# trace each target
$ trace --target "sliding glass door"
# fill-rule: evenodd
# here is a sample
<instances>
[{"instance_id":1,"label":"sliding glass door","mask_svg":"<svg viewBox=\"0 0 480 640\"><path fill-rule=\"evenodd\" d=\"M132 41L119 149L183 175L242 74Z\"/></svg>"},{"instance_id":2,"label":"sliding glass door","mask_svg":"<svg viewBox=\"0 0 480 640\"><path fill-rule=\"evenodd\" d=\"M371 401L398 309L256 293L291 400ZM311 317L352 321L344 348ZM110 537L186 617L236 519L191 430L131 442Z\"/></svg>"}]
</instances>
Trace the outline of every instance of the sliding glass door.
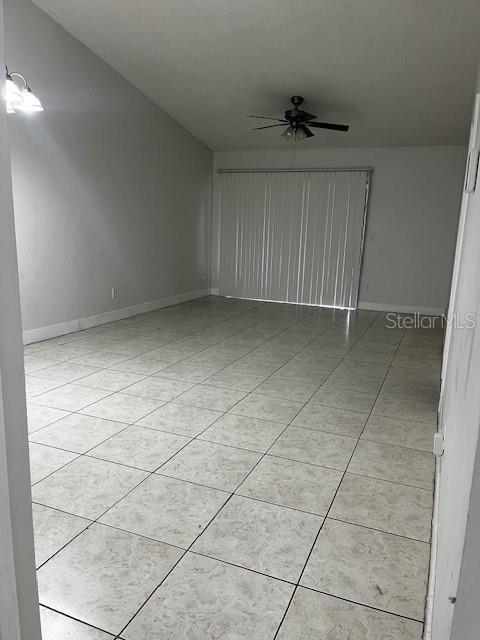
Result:
<instances>
[{"instance_id":1,"label":"sliding glass door","mask_svg":"<svg viewBox=\"0 0 480 640\"><path fill-rule=\"evenodd\" d=\"M349 308L355 308L357 303L366 208L370 172L366 170L350 171L295 171L220 171L217 196L220 230L220 268L219 281L221 294L234 297Z\"/></svg>"}]
</instances>

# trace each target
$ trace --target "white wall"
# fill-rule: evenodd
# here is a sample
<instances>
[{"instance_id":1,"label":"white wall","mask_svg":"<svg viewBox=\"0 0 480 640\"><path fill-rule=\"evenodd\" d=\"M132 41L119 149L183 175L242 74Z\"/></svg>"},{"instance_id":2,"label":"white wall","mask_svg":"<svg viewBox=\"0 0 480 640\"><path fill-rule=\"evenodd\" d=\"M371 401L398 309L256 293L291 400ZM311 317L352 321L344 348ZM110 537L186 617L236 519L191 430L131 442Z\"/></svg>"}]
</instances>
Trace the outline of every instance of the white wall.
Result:
<instances>
[{"instance_id":1,"label":"white wall","mask_svg":"<svg viewBox=\"0 0 480 640\"><path fill-rule=\"evenodd\" d=\"M21 336L20 307L11 182L10 154L4 101L0 99L0 637L4 640L40 640L40 631L33 542L30 478L28 458L27 429ZM4 69L4 45L3 0L0 0L0 69Z\"/></svg>"},{"instance_id":2,"label":"white wall","mask_svg":"<svg viewBox=\"0 0 480 640\"><path fill-rule=\"evenodd\" d=\"M480 591L480 551L479 547L480 529L480 446L477 446L476 462L471 489L468 520L466 530L465 543L463 553L463 559L457 595L457 602L454 613L451 640L478 640L479 627L478 614L478 595Z\"/></svg>"},{"instance_id":3,"label":"white wall","mask_svg":"<svg viewBox=\"0 0 480 640\"><path fill-rule=\"evenodd\" d=\"M375 149L306 149L307 141L298 145L295 163L297 167L374 167L371 189L359 302L361 306L380 309L389 307L438 312L446 307L448 299L466 154L464 146L410 147ZM290 166L290 150L283 151L246 151L214 153L214 169L223 168L277 168Z\"/></svg>"},{"instance_id":4,"label":"white wall","mask_svg":"<svg viewBox=\"0 0 480 640\"><path fill-rule=\"evenodd\" d=\"M7 61L10 69L24 73L46 106L46 112L25 117L20 114L10 115L14 196L24 330L29 330L205 288L200 279L207 271L205 221L210 212L211 152L95 55L28 0L6 0ZM111 299L111 287L118 288L118 299Z\"/></svg>"}]
</instances>

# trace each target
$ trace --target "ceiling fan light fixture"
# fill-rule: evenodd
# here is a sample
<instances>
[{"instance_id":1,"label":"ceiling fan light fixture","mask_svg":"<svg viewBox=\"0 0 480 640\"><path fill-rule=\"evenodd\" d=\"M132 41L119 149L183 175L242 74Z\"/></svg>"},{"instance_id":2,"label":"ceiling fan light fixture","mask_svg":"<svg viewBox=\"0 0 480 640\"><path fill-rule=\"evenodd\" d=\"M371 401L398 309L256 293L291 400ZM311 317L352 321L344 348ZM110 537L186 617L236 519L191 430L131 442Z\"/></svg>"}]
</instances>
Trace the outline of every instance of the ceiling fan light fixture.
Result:
<instances>
[{"instance_id":1,"label":"ceiling fan light fixture","mask_svg":"<svg viewBox=\"0 0 480 640\"><path fill-rule=\"evenodd\" d=\"M305 138L309 138L314 137L315 134L311 131L307 125L302 125L301 128L304 134L305 134Z\"/></svg>"},{"instance_id":2,"label":"ceiling fan light fixture","mask_svg":"<svg viewBox=\"0 0 480 640\"><path fill-rule=\"evenodd\" d=\"M298 108L304 101L303 97L299 96L294 96L290 99L294 107L285 111L284 118L281 118L258 115L250 115L247 117L270 120L277 123L255 128L257 129L269 129L275 127L281 127L288 125L281 135L285 139L295 141L313 137L315 135L311 129L322 129L346 132L349 130L349 125L324 122L320 122L316 120L316 116Z\"/></svg>"},{"instance_id":3,"label":"ceiling fan light fixture","mask_svg":"<svg viewBox=\"0 0 480 640\"><path fill-rule=\"evenodd\" d=\"M301 126L297 128L296 133L296 139L298 140L302 140L308 137L308 133L303 126Z\"/></svg>"},{"instance_id":4,"label":"ceiling fan light fixture","mask_svg":"<svg viewBox=\"0 0 480 640\"><path fill-rule=\"evenodd\" d=\"M295 137L295 129L294 127L290 125L285 130L281 135L286 139L289 140Z\"/></svg>"}]
</instances>

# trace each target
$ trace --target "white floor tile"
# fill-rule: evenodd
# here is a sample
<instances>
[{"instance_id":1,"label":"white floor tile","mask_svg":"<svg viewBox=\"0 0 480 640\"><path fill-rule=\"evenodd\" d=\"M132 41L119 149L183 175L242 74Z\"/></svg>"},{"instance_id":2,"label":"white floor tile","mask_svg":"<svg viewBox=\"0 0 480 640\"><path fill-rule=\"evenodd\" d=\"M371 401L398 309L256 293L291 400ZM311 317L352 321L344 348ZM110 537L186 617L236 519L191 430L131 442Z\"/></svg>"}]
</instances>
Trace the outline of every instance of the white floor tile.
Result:
<instances>
[{"instance_id":1,"label":"white floor tile","mask_svg":"<svg viewBox=\"0 0 480 640\"><path fill-rule=\"evenodd\" d=\"M159 473L172 477L231 492L235 490L261 458L261 454L251 451L213 443L194 440L174 456L159 469Z\"/></svg>"},{"instance_id":2,"label":"white floor tile","mask_svg":"<svg viewBox=\"0 0 480 640\"><path fill-rule=\"evenodd\" d=\"M51 608L115 634L118 634L182 555L182 551L174 547L102 525L93 524L38 571L39 596L41 603Z\"/></svg>"},{"instance_id":3,"label":"white floor tile","mask_svg":"<svg viewBox=\"0 0 480 640\"><path fill-rule=\"evenodd\" d=\"M126 640L184 639L316 640L323 638L358 640L420 640L423 624L401 616L422 619L432 508L431 438L435 427L441 340L439 332L387 329L385 314L365 310L343 311L209 296L25 347L30 431L37 560L42 598L59 612L43 609L44 640L114 640L117 634ZM291 594L309 557L303 579L289 606ZM309 555L326 516L328 520ZM191 544L194 548L174 566ZM104 524L88 524L98 517Z\"/></svg>"},{"instance_id":4,"label":"white floor tile","mask_svg":"<svg viewBox=\"0 0 480 640\"><path fill-rule=\"evenodd\" d=\"M76 453L84 453L125 428L128 425L117 422L102 419L75 413L73 413L30 435L30 441L52 446Z\"/></svg>"},{"instance_id":5,"label":"white floor tile","mask_svg":"<svg viewBox=\"0 0 480 640\"><path fill-rule=\"evenodd\" d=\"M136 422L164 404L164 402L147 398L143 398L122 393L115 393L83 409L82 413L92 416L129 424Z\"/></svg>"},{"instance_id":6,"label":"white floor tile","mask_svg":"<svg viewBox=\"0 0 480 640\"><path fill-rule=\"evenodd\" d=\"M216 560L189 553L184 557L147 604L134 619L122 635L127 640L155 640L162 638L197 640L229 638L255 640L265 640L273 637L293 590L293 586Z\"/></svg>"},{"instance_id":7,"label":"white floor tile","mask_svg":"<svg viewBox=\"0 0 480 640\"><path fill-rule=\"evenodd\" d=\"M33 500L38 503L65 511L85 518L96 519L104 512L146 478L148 474L139 470L104 461L86 457L79 457L67 467L63 468L37 484L33 487L32 494Z\"/></svg>"},{"instance_id":8,"label":"white floor tile","mask_svg":"<svg viewBox=\"0 0 480 640\"><path fill-rule=\"evenodd\" d=\"M111 509L101 518L101 522L129 531L184 548L188 547L204 529L229 497L229 493L159 475L152 475Z\"/></svg>"},{"instance_id":9,"label":"white floor tile","mask_svg":"<svg viewBox=\"0 0 480 640\"><path fill-rule=\"evenodd\" d=\"M297 581L323 520L318 516L234 495L206 530L194 544L192 550L203 554L278 578L293 582Z\"/></svg>"},{"instance_id":10,"label":"white floor tile","mask_svg":"<svg viewBox=\"0 0 480 640\"><path fill-rule=\"evenodd\" d=\"M153 471L162 465L181 449L190 442L190 438L183 436L135 426L131 426L118 433L90 451L88 455L94 457L129 466L149 471Z\"/></svg>"}]
</instances>

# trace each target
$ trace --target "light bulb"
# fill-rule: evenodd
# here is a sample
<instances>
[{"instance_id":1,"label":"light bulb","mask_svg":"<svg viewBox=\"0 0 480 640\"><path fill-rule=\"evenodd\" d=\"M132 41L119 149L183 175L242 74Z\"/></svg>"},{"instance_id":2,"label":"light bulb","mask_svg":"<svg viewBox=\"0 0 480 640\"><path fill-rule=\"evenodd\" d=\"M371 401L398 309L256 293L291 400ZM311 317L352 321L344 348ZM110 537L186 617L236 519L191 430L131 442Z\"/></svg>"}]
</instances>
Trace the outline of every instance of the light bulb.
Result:
<instances>
[{"instance_id":1,"label":"light bulb","mask_svg":"<svg viewBox=\"0 0 480 640\"><path fill-rule=\"evenodd\" d=\"M295 136L295 131L294 127L290 126L281 134L283 138L290 139Z\"/></svg>"},{"instance_id":2,"label":"light bulb","mask_svg":"<svg viewBox=\"0 0 480 640\"><path fill-rule=\"evenodd\" d=\"M23 101L23 97L21 92L8 73L6 77L6 82L4 92L4 98L7 103L14 105L21 103Z\"/></svg>"},{"instance_id":3,"label":"light bulb","mask_svg":"<svg viewBox=\"0 0 480 640\"><path fill-rule=\"evenodd\" d=\"M44 111L44 107L38 98L33 93L29 87L26 87L21 90L22 101L17 105L15 105L15 110L25 112L39 112Z\"/></svg>"},{"instance_id":4,"label":"light bulb","mask_svg":"<svg viewBox=\"0 0 480 640\"><path fill-rule=\"evenodd\" d=\"M298 127L296 131L296 139L299 140L305 139L307 136L307 134L302 127Z\"/></svg>"}]
</instances>

